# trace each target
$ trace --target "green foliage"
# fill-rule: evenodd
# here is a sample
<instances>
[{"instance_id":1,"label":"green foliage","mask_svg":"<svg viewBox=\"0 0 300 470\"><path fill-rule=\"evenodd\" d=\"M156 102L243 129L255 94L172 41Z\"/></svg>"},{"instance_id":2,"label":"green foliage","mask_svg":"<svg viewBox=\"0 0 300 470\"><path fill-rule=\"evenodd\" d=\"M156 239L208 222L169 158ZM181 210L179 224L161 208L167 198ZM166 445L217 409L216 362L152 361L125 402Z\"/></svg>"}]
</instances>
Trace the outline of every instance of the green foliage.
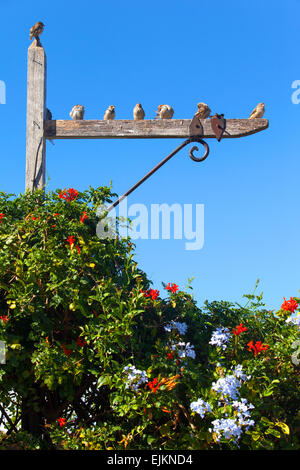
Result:
<instances>
[{"instance_id":1,"label":"green foliage","mask_svg":"<svg viewBox=\"0 0 300 470\"><path fill-rule=\"evenodd\" d=\"M295 324L286 322L288 314L281 309L278 314L265 309L261 295L249 294L245 306L223 302L206 302L202 309L196 306L190 283L185 291L164 287L165 296L146 295L152 285L133 259L133 245L129 239L99 239L96 234L97 208L104 202L111 202L110 188L104 187L79 193L69 200L63 199L61 190L46 194L42 191L16 196L0 193L0 295L0 339L7 344L6 364L0 368L0 414L9 434L0 437L0 448L41 448L52 445L60 449L236 449L299 449L299 369L291 359L299 333ZM213 384L233 374L233 370L240 365L247 379L237 378L239 385L237 401L243 399L252 404L250 425L240 425L241 431L239 438L217 434L213 422L217 420L240 420L234 401L216 391ZM225 348L210 343L212 335L220 327L228 328L229 338ZM201 398L212 408L202 416L191 409L191 404ZM252 341L269 347L255 354L248 344ZM236 337L233 332L241 322L247 329ZM170 321L186 325L186 332L170 326ZM132 377L126 367L135 368Z\"/></svg>"}]
</instances>

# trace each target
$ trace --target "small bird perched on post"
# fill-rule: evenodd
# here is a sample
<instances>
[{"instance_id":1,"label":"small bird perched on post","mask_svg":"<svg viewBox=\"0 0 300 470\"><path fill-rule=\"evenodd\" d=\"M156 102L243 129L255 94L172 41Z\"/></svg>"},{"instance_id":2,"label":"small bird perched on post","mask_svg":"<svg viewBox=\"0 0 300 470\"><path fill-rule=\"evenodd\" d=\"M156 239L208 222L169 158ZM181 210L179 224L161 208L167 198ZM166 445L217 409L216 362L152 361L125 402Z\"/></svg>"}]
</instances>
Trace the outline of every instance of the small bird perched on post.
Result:
<instances>
[{"instance_id":1,"label":"small bird perched on post","mask_svg":"<svg viewBox=\"0 0 300 470\"><path fill-rule=\"evenodd\" d=\"M155 119L161 118L159 119L172 119L174 112L173 108L170 105L162 104L160 105L159 105L156 112L157 116L156 115Z\"/></svg>"},{"instance_id":2,"label":"small bird perched on post","mask_svg":"<svg viewBox=\"0 0 300 470\"><path fill-rule=\"evenodd\" d=\"M114 120L115 116L115 107L114 105L110 105L105 112L104 116L104 120Z\"/></svg>"},{"instance_id":3,"label":"small bird perched on post","mask_svg":"<svg viewBox=\"0 0 300 470\"><path fill-rule=\"evenodd\" d=\"M40 21L35 24L35 25L31 27L30 32L30 39L31 41L34 37L35 39L37 44L40 44L40 41L39 36L43 33L45 25L41 22Z\"/></svg>"},{"instance_id":4,"label":"small bird perched on post","mask_svg":"<svg viewBox=\"0 0 300 470\"><path fill-rule=\"evenodd\" d=\"M51 120L53 119L52 112L47 108L46 107L45 116L45 120ZM55 145L52 139L49 139L49 140L53 146L54 145Z\"/></svg>"},{"instance_id":5,"label":"small bird perched on post","mask_svg":"<svg viewBox=\"0 0 300 470\"><path fill-rule=\"evenodd\" d=\"M52 120L52 115L51 111L47 108L46 107L45 119L48 120Z\"/></svg>"},{"instance_id":6,"label":"small bird perched on post","mask_svg":"<svg viewBox=\"0 0 300 470\"><path fill-rule=\"evenodd\" d=\"M200 119L204 119L208 118L211 112L211 110L207 104L201 102L197 104L198 109L196 113L195 112L195 116L199 118Z\"/></svg>"},{"instance_id":7,"label":"small bird perched on post","mask_svg":"<svg viewBox=\"0 0 300 470\"><path fill-rule=\"evenodd\" d=\"M70 113L71 118L74 120L83 120L84 116L84 106L80 105L75 105L72 109Z\"/></svg>"},{"instance_id":8,"label":"small bird perched on post","mask_svg":"<svg viewBox=\"0 0 300 470\"><path fill-rule=\"evenodd\" d=\"M145 117L145 111L143 109L142 105L139 103L137 103L133 110L133 114L134 120L143 120Z\"/></svg>"},{"instance_id":9,"label":"small bird perched on post","mask_svg":"<svg viewBox=\"0 0 300 470\"><path fill-rule=\"evenodd\" d=\"M262 118L264 114L265 110L265 106L264 103L259 103L256 107L252 112L250 115L249 119L251 119Z\"/></svg>"}]
</instances>

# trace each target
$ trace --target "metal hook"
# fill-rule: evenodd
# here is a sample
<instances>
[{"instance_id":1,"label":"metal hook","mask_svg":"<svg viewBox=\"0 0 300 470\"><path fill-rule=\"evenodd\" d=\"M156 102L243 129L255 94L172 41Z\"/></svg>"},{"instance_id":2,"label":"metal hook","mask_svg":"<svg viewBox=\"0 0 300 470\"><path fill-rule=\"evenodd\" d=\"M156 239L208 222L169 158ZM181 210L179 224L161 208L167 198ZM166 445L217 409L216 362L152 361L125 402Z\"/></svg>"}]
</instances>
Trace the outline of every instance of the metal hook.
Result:
<instances>
[{"instance_id":1,"label":"metal hook","mask_svg":"<svg viewBox=\"0 0 300 470\"><path fill-rule=\"evenodd\" d=\"M189 154L190 158L194 161L197 162L201 162L205 160L208 157L209 153L209 147L207 143L203 140L199 138L194 138L190 141L193 142L197 142L204 146L205 150L205 152L203 156L199 158L195 157L194 153L192 152L197 151L199 151L199 148L196 146L194 146L190 149Z\"/></svg>"}]
</instances>

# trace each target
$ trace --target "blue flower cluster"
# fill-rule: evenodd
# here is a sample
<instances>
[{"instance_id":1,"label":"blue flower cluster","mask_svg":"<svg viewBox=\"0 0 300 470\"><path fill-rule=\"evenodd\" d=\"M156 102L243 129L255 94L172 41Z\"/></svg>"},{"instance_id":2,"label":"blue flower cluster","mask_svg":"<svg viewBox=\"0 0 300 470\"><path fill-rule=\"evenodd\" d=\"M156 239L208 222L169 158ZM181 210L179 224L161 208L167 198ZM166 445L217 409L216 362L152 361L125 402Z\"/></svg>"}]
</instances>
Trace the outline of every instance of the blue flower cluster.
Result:
<instances>
[{"instance_id":1,"label":"blue flower cluster","mask_svg":"<svg viewBox=\"0 0 300 470\"><path fill-rule=\"evenodd\" d=\"M212 389L219 393L223 399L227 400L228 398L237 399L239 394L238 390L241 386L241 382L233 375L227 375L226 377L218 379L217 382L212 383Z\"/></svg>"},{"instance_id":2,"label":"blue flower cluster","mask_svg":"<svg viewBox=\"0 0 300 470\"><path fill-rule=\"evenodd\" d=\"M191 403L190 406L191 410L197 413L202 417L200 418L204 418L206 412L211 412L212 410L210 405L206 402L200 398L196 401Z\"/></svg>"},{"instance_id":3,"label":"blue flower cluster","mask_svg":"<svg viewBox=\"0 0 300 470\"><path fill-rule=\"evenodd\" d=\"M255 424L253 420L249 419L251 417L250 412L250 410L254 408L253 404L247 402L247 399L243 398L242 397L241 401L233 401L232 403L233 409L234 407L237 411L237 418L240 425L246 427L246 431L249 427L249 426L253 426Z\"/></svg>"},{"instance_id":4,"label":"blue flower cluster","mask_svg":"<svg viewBox=\"0 0 300 470\"><path fill-rule=\"evenodd\" d=\"M239 364L234 367L236 368L232 368L232 374L236 377L244 381L250 380L251 376L248 376L243 372L242 365Z\"/></svg>"},{"instance_id":5,"label":"blue flower cluster","mask_svg":"<svg viewBox=\"0 0 300 470\"><path fill-rule=\"evenodd\" d=\"M129 383L126 384L126 388L130 387L135 390L138 390L139 386L144 383L148 382L148 378L146 372L135 368L135 366L129 365L123 368L124 372L127 374L127 378Z\"/></svg>"},{"instance_id":6,"label":"blue flower cluster","mask_svg":"<svg viewBox=\"0 0 300 470\"><path fill-rule=\"evenodd\" d=\"M186 323L182 322L179 322L171 321L169 324L164 327L165 331L170 332L174 329L177 329L179 333L179 334L183 335L186 333L187 329L188 328Z\"/></svg>"},{"instance_id":7,"label":"blue flower cluster","mask_svg":"<svg viewBox=\"0 0 300 470\"><path fill-rule=\"evenodd\" d=\"M235 419L227 418L228 419L223 418L212 421L213 429L209 431L215 433L215 438L219 443L220 437L224 437L229 440L230 438L235 437L237 442L240 437L242 433L242 428L238 424Z\"/></svg>"},{"instance_id":8,"label":"blue flower cluster","mask_svg":"<svg viewBox=\"0 0 300 470\"><path fill-rule=\"evenodd\" d=\"M220 394L221 398L228 402L229 399L237 399L239 395L239 389L242 385L242 381L250 380L250 377L243 373L241 365L237 365L232 371L232 373L218 379L217 382L213 382L212 387L213 390Z\"/></svg>"},{"instance_id":9,"label":"blue flower cluster","mask_svg":"<svg viewBox=\"0 0 300 470\"><path fill-rule=\"evenodd\" d=\"M189 343L172 341L170 345L171 349L178 352L179 358L183 359L186 358L191 357L189 358L195 359L196 355L194 350L194 346ZM165 331L170 332L175 330L176 329L179 333L180 335L184 335L186 332L188 327L186 323L182 322L178 322L172 321L169 324L164 327Z\"/></svg>"},{"instance_id":10,"label":"blue flower cluster","mask_svg":"<svg viewBox=\"0 0 300 470\"><path fill-rule=\"evenodd\" d=\"M172 343L171 345L171 349L177 351L179 356L181 359L189 357L193 359L195 359L196 355L194 350L194 346L190 344L190 342L187 343L183 342L179 342L177 343Z\"/></svg>"},{"instance_id":11,"label":"blue flower cluster","mask_svg":"<svg viewBox=\"0 0 300 470\"><path fill-rule=\"evenodd\" d=\"M234 441L236 444L242 434L244 429L248 430L250 426L252 426L256 423L250 419L250 412L249 410L255 408L252 404L247 402L247 400L242 398L241 401L232 401L232 407L236 409L236 412L234 418L223 418L212 421L213 429L209 429L211 433L212 431L217 442L222 437L228 440L235 437Z\"/></svg>"},{"instance_id":12,"label":"blue flower cluster","mask_svg":"<svg viewBox=\"0 0 300 470\"><path fill-rule=\"evenodd\" d=\"M227 405L231 405L233 410L233 416L226 418L217 419L212 422L213 428L209 431L214 433L215 440L219 441L221 437L228 439L234 438L234 442L237 443L244 430L255 424L250 415L250 410L254 408L252 404L247 402L246 398L241 398L239 402L238 400L240 393L240 388L243 382L248 380L252 377L247 375L243 372L242 365L238 364L224 377L222 377L212 384L212 390L214 390L221 395L219 399L224 400Z\"/></svg>"},{"instance_id":13,"label":"blue flower cluster","mask_svg":"<svg viewBox=\"0 0 300 470\"><path fill-rule=\"evenodd\" d=\"M210 341L209 344L216 345L220 347L224 350L226 349L228 341L229 341L230 337L230 331L228 328L224 327L218 327L213 333Z\"/></svg>"}]
</instances>

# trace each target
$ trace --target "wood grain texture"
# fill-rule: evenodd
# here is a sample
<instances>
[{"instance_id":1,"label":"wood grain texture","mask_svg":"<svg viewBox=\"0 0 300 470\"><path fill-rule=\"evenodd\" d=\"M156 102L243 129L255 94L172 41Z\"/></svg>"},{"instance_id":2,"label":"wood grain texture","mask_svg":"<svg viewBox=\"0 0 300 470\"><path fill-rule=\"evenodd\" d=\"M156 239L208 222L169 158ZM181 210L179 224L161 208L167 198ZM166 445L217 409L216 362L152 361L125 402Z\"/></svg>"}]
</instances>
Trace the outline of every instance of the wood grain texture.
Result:
<instances>
[{"instance_id":1,"label":"wood grain texture","mask_svg":"<svg viewBox=\"0 0 300 470\"><path fill-rule=\"evenodd\" d=\"M174 120L145 120L141 121L125 120L103 121L105 120L87 120L77 121L67 120L45 121L45 138L52 139L97 139L124 138L128 139L135 138L189 138L189 133L190 119L178 119ZM224 133L223 138L237 138L247 136L262 131L268 127L268 119L257 119L253 120L245 119L226 119L226 130L228 134ZM211 128L210 119L201 120L203 128L203 138L216 138Z\"/></svg>"},{"instance_id":2,"label":"wood grain texture","mask_svg":"<svg viewBox=\"0 0 300 470\"><path fill-rule=\"evenodd\" d=\"M41 47L32 47L32 44L28 50L27 90L27 130L26 153L26 166L25 189L33 190L37 188L42 188L45 184L45 154L46 144L44 134L44 125L46 105L46 80L47 68L45 50Z\"/></svg>"}]
</instances>

